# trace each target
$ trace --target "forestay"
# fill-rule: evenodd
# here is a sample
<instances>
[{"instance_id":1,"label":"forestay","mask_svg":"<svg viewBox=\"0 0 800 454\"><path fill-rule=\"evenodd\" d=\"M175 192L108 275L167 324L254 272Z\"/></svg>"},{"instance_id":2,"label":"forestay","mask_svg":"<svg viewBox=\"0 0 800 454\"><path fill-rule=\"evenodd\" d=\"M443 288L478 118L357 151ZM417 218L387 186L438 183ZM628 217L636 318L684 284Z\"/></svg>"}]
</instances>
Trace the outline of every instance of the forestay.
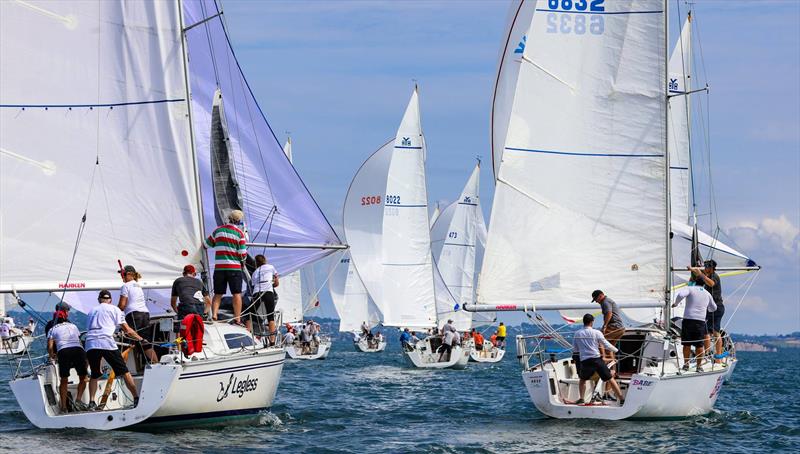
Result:
<instances>
[{"instance_id":1,"label":"forestay","mask_svg":"<svg viewBox=\"0 0 800 454\"><path fill-rule=\"evenodd\" d=\"M332 273L329 282L329 287L333 303L340 319L339 332L360 332L362 323L366 322L371 329L380 323L381 317L377 308L372 301L357 272L348 253L344 253L334 264L335 268Z\"/></svg>"},{"instance_id":2,"label":"forestay","mask_svg":"<svg viewBox=\"0 0 800 454\"><path fill-rule=\"evenodd\" d=\"M279 288L274 290L278 295L278 299L276 305L276 311L281 311L282 322L297 323L303 320L303 312L304 300L302 290L302 279L300 269L289 274L280 277L280 283ZM289 138L284 145L283 150L290 162L293 160L291 139Z\"/></svg>"},{"instance_id":3,"label":"forestay","mask_svg":"<svg viewBox=\"0 0 800 454\"><path fill-rule=\"evenodd\" d=\"M618 302L663 302L667 275L665 160L665 17L661 1L593 2L590 8L580 9L574 1L565 10L566 2L538 2L523 52L498 179L480 285L479 302L499 304L554 302L559 303L587 303L594 288L601 288Z\"/></svg>"},{"instance_id":4,"label":"forestay","mask_svg":"<svg viewBox=\"0 0 800 454\"><path fill-rule=\"evenodd\" d=\"M183 60L178 2L0 2L0 205L0 291L104 288L119 285L117 260L134 265L145 277L144 286L169 286L187 262L199 262L201 235ZM83 213L87 212L82 235L78 235ZM67 283L74 250L75 260Z\"/></svg>"},{"instance_id":5,"label":"forestay","mask_svg":"<svg viewBox=\"0 0 800 454\"><path fill-rule=\"evenodd\" d=\"M457 330L470 330L473 325L473 318L478 318L484 321L493 319L493 313L472 313L463 310L464 304L474 302L475 265L479 248L483 247L486 235L479 193L480 165L478 164L471 174L458 199L446 208L440 217L441 222L435 223L431 231L432 247L436 265L448 289L457 304L455 307L448 305L437 307L439 326L452 317Z\"/></svg>"},{"instance_id":6,"label":"forestay","mask_svg":"<svg viewBox=\"0 0 800 454\"><path fill-rule=\"evenodd\" d=\"M340 241L284 153L243 75L231 47L215 0L188 0L183 3L192 96L192 112L202 191L205 227L210 230L216 226L214 198L211 182L211 141L213 96L218 89L222 94L235 176L242 196L244 212L251 242L260 243L338 245ZM332 250L310 249L270 249L268 258L283 275L330 254Z\"/></svg>"}]
</instances>

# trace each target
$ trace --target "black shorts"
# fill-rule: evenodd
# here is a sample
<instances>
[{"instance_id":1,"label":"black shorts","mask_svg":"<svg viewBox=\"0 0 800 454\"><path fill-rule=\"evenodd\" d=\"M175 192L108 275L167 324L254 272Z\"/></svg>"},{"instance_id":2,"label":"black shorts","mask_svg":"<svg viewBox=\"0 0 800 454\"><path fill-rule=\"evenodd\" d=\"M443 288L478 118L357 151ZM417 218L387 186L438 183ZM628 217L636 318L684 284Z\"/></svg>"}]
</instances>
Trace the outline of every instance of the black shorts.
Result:
<instances>
[{"instance_id":1,"label":"black shorts","mask_svg":"<svg viewBox=\"0 0 800 454\"><path fill-rule=\"evenodd\" d=\"M57 354L59 373L60 377L66 379L69 375L70 369L74 368L79 377L83 377L87 375L87 358L86 353L82 347L70 347L59 350Z\"/></svg>"},{"instance_id":2,"label":"black shorts","mask_svg":"<svg viewBox=\"0 0 800 454\"><path fill-rule=\"evenodd\" d=\"M476 351L482 351L483 349L483 343L479 343L475 342L475 347Z\"/></svg>"},{"instance_id":3,"label":"black shorts","mask_svg":"<svg viewBox=\"0 0 800 454\"><path fill-rule=\"evenodd\" d=\"M103 375L100 367L101 359L105 359L118 378L129 372L125 363L119 350L107 350L93 349L86 352L87 357L91 371L91 379L98 379Z\"/></svg>"},{"instance_id":4,"label":"black shorts","mask_svg":"<svg viewBox=\"0 0 800 454\"><path fill-rule=\"evenodd\" d=\"M682 322L681 336L682 344L685 346L689 346L693 345L697 346L702 344L707 333L706 328L706 322L700 320L684 319Z\"/></svg>"},{"instance_id":5,"label":"black shorts","mask_svg":"<svg viewBox=\"0 0 800 454\"><path fill-rule=\"evenodd\" d=\"M242 274L241 270L231 270L224 269L220 270L215 270L213 274L213 287L215 295L224 295L227 289L230 288L230 293L234 295L242 293Z\"/></svg>"},{"instance_id":6,"label":"black shorts","mask_svg":"<svg viewBox=\"0 0 800 454\"><path fill-rule=\"evenodd\" d=\"M506 337L504 336L499 336L495 338L498 343L501 343L505 341Z\"/></svg>"},{"instance_id":7,"label":"black shorts","mask_svg":"<svg viewBox=\"0 0 800 454\"><path fill-rule=\"evenodd\" d=\"M275 300L275 294L271 291L266 292L258 292L254 293L251 299L251 305L242 312L242 316L251 314L258 315L258 310L263 304L266 312L268 321L274 321L275 319L274 315L276 303Z\"/></svg>"},{"instance_id":8,"label":"black shorts","mask_svg":"<svg viewBox=\"0 0 800 454\"><path fill-rule=\"evenodd\" d=\"M721 332L721 323L725 310L724 305L718 304L716 312L707 313L706 321L707 331L708 333L717 332Z\"/></svg>"},{"instance_id":9,"label":"black shorts","mask_svg":"<svg viewBox=\"0 0 800 454\"><path fill-rule=\"evenodd\" d=\"M203 318L205 310L205 305L202 303L179 303L178 306L178 310L177 317L179 321L189 315L194 314L198 315Z\"/></svg>"},{"instance_id":10,"label":"black shorts","mask_svg":"<svg viewBox=\"0 0 800 454\"><path fill-rule=\"evenodd\" d=\"M146 342L142 342L141 346L143 350L153 349L152 343L155 337L155 326L150 326L150 314L147 312L140 312L136 311L128 313L125 317L126 323L140 335Z\"/></svg>"},{"instance_id":11,"label":"black shorts","mask_svg":"<svg viewBox=\"0 0 800 454\"><path fill-rule=\"evenodd\" d=\"M452 350L452 346L444 343L442 343L442 344L437 351L441 353L447 351L449 354Z\"/></svg>"},{"instance_id":12,"label":"black shorts","mask_svg":"<svg viewBox=\"0 0 800 454\"><path fill-rule=\"evenodd\" d=\"M593 376L595 372L598 373L602 381L609 381L612 377L611 372L605 363L601 358L597 357L584 360L580 362L580 367L579 378L582 380L588 380Z\"/></svg>"}]
</instances>

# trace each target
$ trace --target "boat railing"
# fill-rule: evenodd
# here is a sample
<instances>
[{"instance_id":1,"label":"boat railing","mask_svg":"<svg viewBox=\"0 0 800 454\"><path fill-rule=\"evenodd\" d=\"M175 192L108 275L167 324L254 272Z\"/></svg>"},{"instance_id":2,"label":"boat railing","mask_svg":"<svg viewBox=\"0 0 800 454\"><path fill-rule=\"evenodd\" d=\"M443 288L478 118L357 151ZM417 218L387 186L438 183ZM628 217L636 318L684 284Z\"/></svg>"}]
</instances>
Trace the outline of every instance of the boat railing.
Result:
<instances>
[{"instance_id":1,"label":"boat railing","mask_svg":"<svg viewBox=\"0 0 800 454\"><path fill-rule=\"evenodd\" d=\"M18 340L23 346L21 353L14 355L7 355L7 363L11 371L12 379L16 379L34 375L50 363L49 355L47 349L47 337L43 334L38 336L20 336Z\"/></svg>"}]
</instances>

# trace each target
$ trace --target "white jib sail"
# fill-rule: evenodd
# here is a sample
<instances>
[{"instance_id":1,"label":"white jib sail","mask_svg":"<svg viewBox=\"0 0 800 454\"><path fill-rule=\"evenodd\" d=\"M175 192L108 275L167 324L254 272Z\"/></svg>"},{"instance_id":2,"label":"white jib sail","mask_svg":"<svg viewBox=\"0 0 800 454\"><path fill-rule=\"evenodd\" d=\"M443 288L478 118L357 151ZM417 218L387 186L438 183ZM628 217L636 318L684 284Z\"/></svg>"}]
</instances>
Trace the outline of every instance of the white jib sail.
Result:
<instances>
[{"instance_id":1,"label":"white jib sail","mask_svg":"<svg viewBox=\"0 0 800 454\"><path fill-rule=\"evenodd\" d=\"M297 323L303 321L303 316L304 298L302 290L302 285L301 270L297 270L285 276L280 277L279 287L275 291L279 295L276 307L276 311L280 311L282 315L282 322L287 323ZM293 162L291 137L284 144L283 150L290 162Z\"/></svg>"},{"instance_id":2,"label":"white jib sail","mask_svg":"<svg viewBox=\"0 0 800 454\"><path fill-rule=\"evenodd\" d=\"M17 2L0 2L0 222L0 291L48 290L116 287L119 283L117 259L136 267L145 286L168 286L186 263L199 263L201 234L185 80L178 2L164 2L124 4L119 2ZM65 282L84 210L87 216L69 281Z\"/></svg>"},{"instance_id":3,"label":"white jib sail","mask_svg":"<svg viewBox=\"0 0 800 454\"><path fill-rule=\"evenodd\" d=\"M670 157L671 195L671 215L672 221L684 224L691 224L690 213L691 166L690 153L690 95L685 94L692 90L691 77L691 65L692 61L691 46L691 18L689 15L684 24L680 35L669 60L668 91L670 97L667 104L668 112L668 136L667 140Z\"/></svg>"},{"instance_id":4,"label":"white jib sail","mask_svg":"<svg viewBox=\"0 0 800 454\"><path fill-rule=\"evenodd\" d=\"M510 120L496 190L480 284L479 302L494 304L557 302L586 303L593 289L602 289L618 302L663 301L666 284L667 247L666 243L665 136L665 17L661 0L599 2L602 11L549 9L549 3L540 2L527 39L510 114Z\"/></svg>"},{"instance_id":5,"label":"white jib sail","mask_svg":"<svg viewBox=\"0 0 800 454\"><path fill-rule=\"evenodd\" d=\"M497 72L491 116L491 149L493 165L493 176L497 177L502 160L515 91L522 62L522 57L526 44L534 12L538 3L534 0L514 0L510 6L507 23L508 33L504 35Z\"/></svg>"},{"instance_id":6,"label":"white jib sail","mask_svg":"<svg viewBox=\"0 0 800 454\"><path fill-rule=\"evenodd\" d=\"M352 263L350 256L346 253L334 263L336 267L329 280L329 288L334 306L340 318L339 332L360 332L362 323L366 322L372 328L380 323L380 315L375 305L371 302L369 295Z\"/></svg>"},{"instance_id":7,"label":"white jib sail","mask_svg":"<svg viewBox=\"0 0 800 454\"><path fill-rule=\"evenodd\" d=\"M457 201L453 205L452 215L447 223L443 241L437 255L436 264L447 287L457 303L456 307L451 306L437 307L440 325L448 318L452 318L457 329L462 330L469 330L472 326L472 313L463 310L464 303L474 303L474 287L476 252L478 244L479 231L483 218L480 206L479 192L480 166L478 163L471 174Z\"/></svg>"}]
</instances>

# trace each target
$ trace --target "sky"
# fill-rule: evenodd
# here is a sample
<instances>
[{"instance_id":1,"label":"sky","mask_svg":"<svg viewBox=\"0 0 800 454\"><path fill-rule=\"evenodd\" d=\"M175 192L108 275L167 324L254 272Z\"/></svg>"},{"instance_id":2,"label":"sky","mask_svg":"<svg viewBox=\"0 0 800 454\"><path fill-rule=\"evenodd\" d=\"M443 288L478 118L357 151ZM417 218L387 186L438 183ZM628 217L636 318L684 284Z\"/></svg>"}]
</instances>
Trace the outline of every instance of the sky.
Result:
<instances>
[{"instance_id":1,"label":"sky","mask_svg":"<svg viewBox=\"0 0 800 454\"><path fill-rule=\"evenodd\" d=\"M423 126L428 147L427 176L430 203L452 201L462 189L478 155L484 160L480 197L488 220L493 192L489 146L489 116L494 79L509 5L507 1L269 1L225 0L222 5L235 52L263 110L281 141L291 132L295 165L334 227L341 228L341 205L353 175L364 159L395 134L415 81L419 84ZM728 315L737 310L727 330L740 333L769 334L800 331L800 1L721 1L699 0L694 5L696 81L707 81L711 93L695 96L695 128L708 133L694 132L696 177L700 222L711 234L718 226L721 236L764 266L745 297L741 291L725 298ZM677 7L684 16L688 4L670 2L671 42L677 40ZM727 294L750 281L742 277L723 280L723 290ZM327 290L323 288L321 315L334 315ZM502 314L501 320L520 322L521 315Z\"/></svg>"}]
</instances>

